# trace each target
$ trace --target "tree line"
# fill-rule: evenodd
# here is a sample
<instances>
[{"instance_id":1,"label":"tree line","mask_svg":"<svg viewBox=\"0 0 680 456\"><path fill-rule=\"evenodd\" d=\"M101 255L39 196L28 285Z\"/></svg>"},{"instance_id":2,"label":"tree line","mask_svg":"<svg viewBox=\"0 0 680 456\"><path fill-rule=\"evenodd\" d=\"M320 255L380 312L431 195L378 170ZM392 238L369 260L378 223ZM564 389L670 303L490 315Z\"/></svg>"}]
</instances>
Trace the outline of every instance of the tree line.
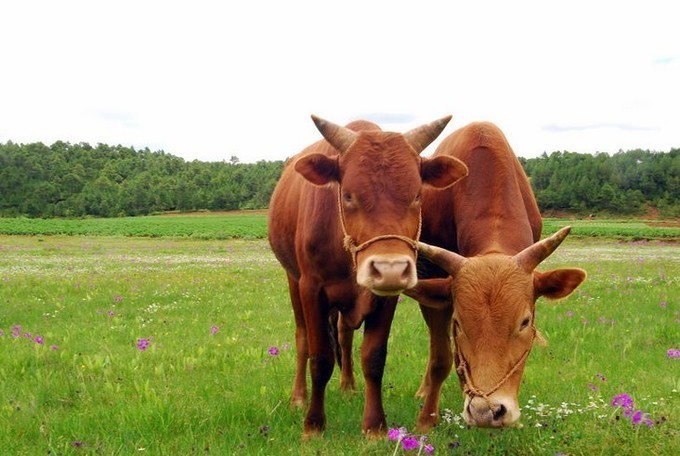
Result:
<instances>
[{"instance_id":1,"label":"tree line","mask_svg":"<svg viewBox=\"0 0 680 456\"><path fill-rule=\"evenodd\" d=\"M552 211L563 211L580 214L599 213L607 213L615 215L642 215L650 211L656 211L663 217L680 217L680 149L675 148L666 153L636 149L611 155L600 153L594 155L569 152L556 152L536 158L520 160L530 179L541 212Z\"/></svg>"},{"instance_id":2,"label":"tree line","mask_svg":"<svg viewBox=\"0 0 680 456\"><path fill-rule=\"evenodd\" d=\"M57 217L81 217L86 216L109 217L143 215L168 211L177 211L257 209L267 207L273 189L283 167L283 161L263 161L253 164L240 164L234 156L229 162L212 162L190 161L160 151L152 152L148 149L138 150L128 147L99 144L93 147L86 143L72 144L60 141L48 146L41 143L19 144L8 142L0 145L0 216Z\"/></svg>"},{"instance_id":3,"label":"tree line","mask_svg":"<svg viewBox=\"0 0 680 456\"><path fill-rule=\"evenodd\" d=\"M92 146L86 143L73 144L59 141L48 147L42 143L17 144L10 141L0 145L0 216L57 217L109 217L142 215L170 211L260 209L267 208L271 194L284 166L284 161L262 161L252 164L239 162L236 157L220 162L189 161L160 151L102 144ZM580 214L605 213L616 215L641 215L654 208L664 217L680 217L680 148L666 152L636 150L612 154L582 154L570 152L558 152L520 161L529 176L541 211L561 211Z\"/></svg>"}]
</instances>

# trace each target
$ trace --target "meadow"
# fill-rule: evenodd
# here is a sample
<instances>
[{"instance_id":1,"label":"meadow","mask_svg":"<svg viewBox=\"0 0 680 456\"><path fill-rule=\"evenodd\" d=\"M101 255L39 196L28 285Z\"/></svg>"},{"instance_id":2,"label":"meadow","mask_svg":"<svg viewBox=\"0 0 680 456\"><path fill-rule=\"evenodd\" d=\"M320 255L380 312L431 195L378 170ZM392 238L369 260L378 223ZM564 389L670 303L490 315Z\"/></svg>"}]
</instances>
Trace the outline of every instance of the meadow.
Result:
<instances>
[{"instance_id":1,"label":"meadow","mask_svg":"<svg viewBox=\"0 0 680 456\"><path fill-rule=\"evenodd\" d=\"M337 368L327 391L327 429L322 438L301 442L303 411L288 408L295 358L293 321L284 274L259 231L265 217L261 214L219 225L209 216L156 217L164 228L150 228L155 218L96 220L94 225L147 223L136 235L122 229L66 235L41 233L0 235L0 454L92 454L115 455L266 454L353 455L426 454L425 444L431 445L435 454L533 454L544 455L639 454L680 455L680 246L675 235L627 235L627 222L607 228L609 235L579 235L576 222L574 232L541 268L576 266L586 269L590 277L573 296L559 302L539 301L536 324L550 342L547 347L535 347L528 361L520 394L523 428L498 430L468 428L461 420L462 392L452 376L444 387L440 422L419 448L408 451L391 439L367 440L360 434L363 399L361 373L357 372L357 394L341 394ZM413 429L420 402L414 396L424 370L427 353L427 331L415 303L406 297L398 306L391 334L384 383L384 399L389 427ZM204 226L178 234L162 234L174 224ZM545 233L568 222L548 220ZM230 225L247 234L230 233Z\"/></svg>"}]
</instances>

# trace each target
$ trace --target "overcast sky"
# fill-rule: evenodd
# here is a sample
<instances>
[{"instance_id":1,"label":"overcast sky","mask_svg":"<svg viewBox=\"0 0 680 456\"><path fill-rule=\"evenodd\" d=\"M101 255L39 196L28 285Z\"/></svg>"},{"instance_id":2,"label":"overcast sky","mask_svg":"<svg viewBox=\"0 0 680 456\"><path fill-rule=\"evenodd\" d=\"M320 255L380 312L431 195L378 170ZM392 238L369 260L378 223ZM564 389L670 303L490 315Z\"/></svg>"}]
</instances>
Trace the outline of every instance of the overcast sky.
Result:
<instances>
[{"instance_id":1,"label":"overcast sky","mask_svg":"<svg viewBox=\"0 0 680 456\"><path fill-rule=\"evenodd\" d=\"M17 0L0 3L0 142L79 142L115 144L159 150L191 160L220 161L236 156L243 162L286 159L320 137L309 117L312 112L342 125L358 118L373 120L386 130L404 131L448 114L455 116L443 136L474 120L490 120L502 128L518 156L532 157L558 150L594 153L640 148L663 151L680 146L680 36L678 2L653 0L487 1L374 0L130 1Z\"/></svg>"}]
</instances>

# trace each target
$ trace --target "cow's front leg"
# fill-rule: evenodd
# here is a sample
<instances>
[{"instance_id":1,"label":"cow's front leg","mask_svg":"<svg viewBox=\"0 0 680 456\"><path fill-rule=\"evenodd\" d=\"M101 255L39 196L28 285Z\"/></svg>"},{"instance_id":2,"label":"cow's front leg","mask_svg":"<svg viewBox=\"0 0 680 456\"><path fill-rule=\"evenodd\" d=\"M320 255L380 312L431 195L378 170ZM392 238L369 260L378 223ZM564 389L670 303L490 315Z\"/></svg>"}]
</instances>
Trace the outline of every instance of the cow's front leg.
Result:
<instances>
[{"instance_id":1,"label":"cow's front leg","mask_svg":"<svg viewBox=\"0 0 680 456\"><path fill-rule=\"evenodd\" d=\"M380 301L374 312L368 315L364 323L364 337L361 349L361 358L366 390L365 395L364 417L362 427L362 431L369 437L376 437L384 435L387 430L386 420L382 402L381 388L387 353L387 344L391 325L396 307L397 297L383 298L375 297Z\"/></svg>"},{"instance_id":2,"label":"cow's front leg","mask_svg":"<svg viewBox=\"0 0 680 456\"><path fill-rule=\"evenodd\" d=\"M321 433L324 429L326 420L325 413L325 389L334 368L334 355L329 333L329 316L328 305L319 288L305 283L301 279L300 286L300 293L307 335L307 342L311 382L311 397L304 423L303 437L307 438Z\"/></svg>"},{"instance_id":3,"label":"cow's front leg","mask_svg":"<svg viewBox=\"0 0 680 456\"><path fill-rule=\"evenodd\" d=\"M430 337L429 358L426 372L421 387L418 392L424 396L425 401L417 419L417 429L421 432L427 432L437 423L439 410L439 402L443 383L450 373L453 362L453 357L451 345L451 320L453 311L451 307L439 309L435 309L421 306L421 311L429 329Z\"/></svg>"}]
</instances>

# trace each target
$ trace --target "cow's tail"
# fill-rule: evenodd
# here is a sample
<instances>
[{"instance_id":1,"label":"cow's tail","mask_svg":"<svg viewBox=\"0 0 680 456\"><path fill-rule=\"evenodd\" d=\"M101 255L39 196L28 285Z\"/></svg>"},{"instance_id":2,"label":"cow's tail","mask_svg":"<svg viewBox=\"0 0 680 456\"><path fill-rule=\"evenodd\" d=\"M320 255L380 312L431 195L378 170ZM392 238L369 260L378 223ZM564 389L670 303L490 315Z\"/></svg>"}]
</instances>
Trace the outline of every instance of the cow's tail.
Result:
<instances>
[{"instance_id":1,"label":"cow's tail","mask_svg":"<svg viewBox=\"0 0 680 456\"><path fill-rule=\"evenodd\" d=\"M328 326L329 330L329 334L332 345L333 351L338 367L342 368L342 362L341 349L339 341L338 327L339 317L339 311L335 308L331 308L329 315L329 324Z\"/></svg>"}]
</instances>

